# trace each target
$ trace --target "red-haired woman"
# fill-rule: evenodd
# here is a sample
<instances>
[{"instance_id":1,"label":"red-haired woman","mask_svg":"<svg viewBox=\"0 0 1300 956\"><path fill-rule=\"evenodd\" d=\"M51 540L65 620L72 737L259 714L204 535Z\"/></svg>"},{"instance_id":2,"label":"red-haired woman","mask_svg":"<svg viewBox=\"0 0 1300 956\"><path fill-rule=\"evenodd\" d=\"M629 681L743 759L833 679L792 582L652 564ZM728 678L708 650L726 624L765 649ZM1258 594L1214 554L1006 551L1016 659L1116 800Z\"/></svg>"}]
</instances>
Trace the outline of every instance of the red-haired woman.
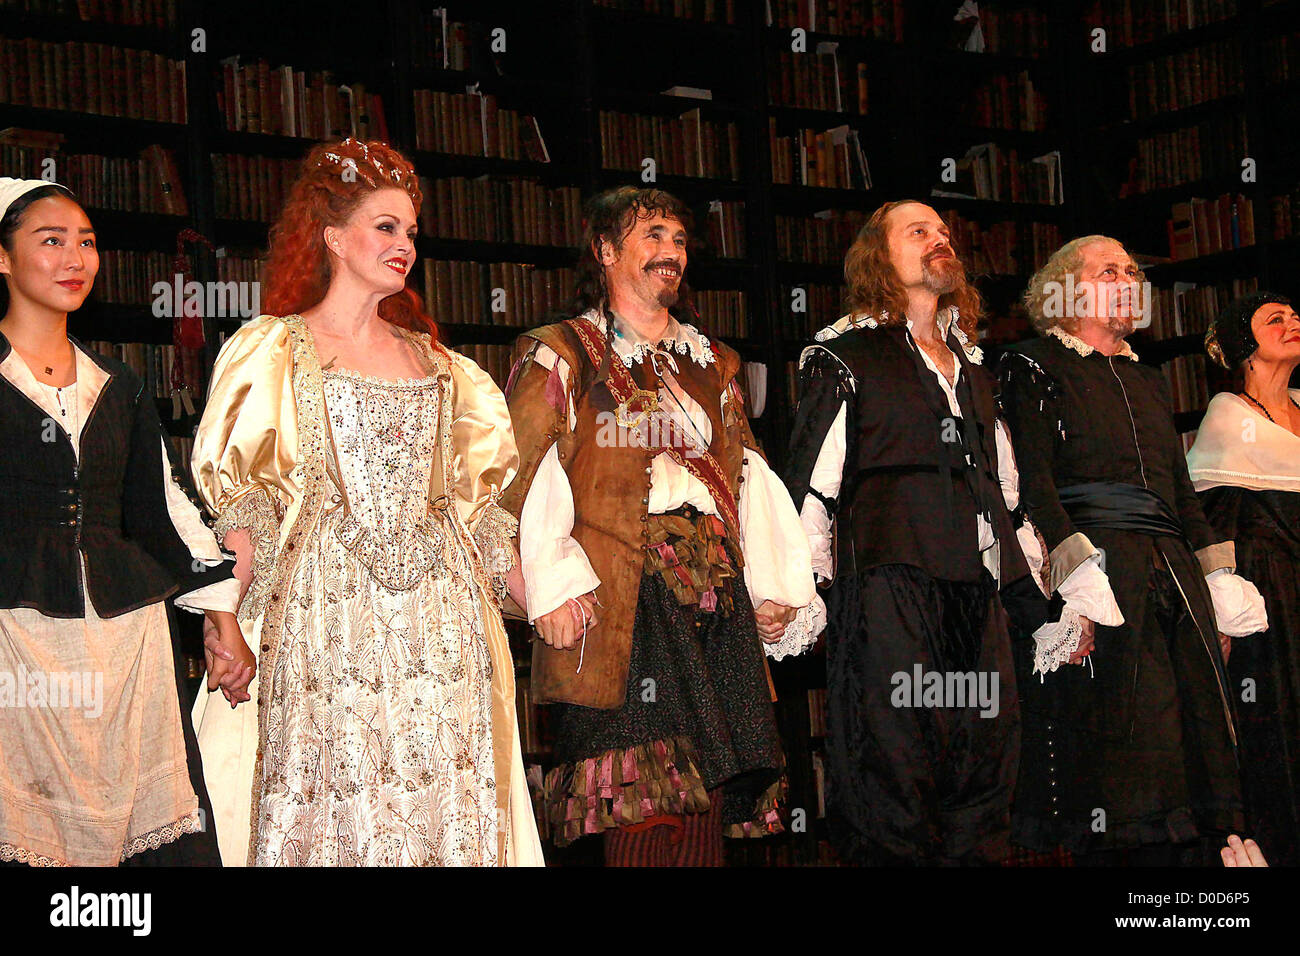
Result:
<instances>
[{"instance_id":1,"label":"red-haired woman","mask_svg":"<svg viewBox=\"0 0 1300 956\"><path fill-rule=\"evenodd\" d=\"M523 594L512 542L515 523L496 503L518 462L505 399L490 378L470 360L437 344L435 327L405 283L414 263L420 188L410 162L386 145L347 140L311 150L271 236L264 315L239 330L221 349L191 462L196 486L238 561L236 572L245 588L238 615L249 645L258 655L258 677L248 689L254 703L234 709L197 703L195 714L224 862L260 865L504 865L540 863L540 849L524 778L514 707L513 669L499 609L508 585Z\"/></svg>"}]
</instances>

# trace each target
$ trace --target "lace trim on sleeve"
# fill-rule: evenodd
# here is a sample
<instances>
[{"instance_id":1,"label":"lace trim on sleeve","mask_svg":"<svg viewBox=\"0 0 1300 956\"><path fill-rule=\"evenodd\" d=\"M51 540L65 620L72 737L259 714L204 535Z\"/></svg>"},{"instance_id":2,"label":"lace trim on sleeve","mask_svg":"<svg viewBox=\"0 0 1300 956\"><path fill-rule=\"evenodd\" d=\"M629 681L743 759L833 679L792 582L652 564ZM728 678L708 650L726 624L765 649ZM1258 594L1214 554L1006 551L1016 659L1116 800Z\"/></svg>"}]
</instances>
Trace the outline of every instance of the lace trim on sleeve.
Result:
<instances>
[{"instance_id":1,"label":"lace trim on sleeve","mask_svg":"<svg viewBox=\"0 0 1300 956\"><path fill-rule=\"evenodd\" d=\"M275 565L278 555L280 518L268 492L264 489L258 488L243 495L221 513L214 525L214 531L220 541L230 529L247 528L253 544L252 581L238 609L238 616L245 619L254 619L265 610Z\"/></svg>"},{"instance_id":2,"label":"lace trim on sleeve","mask_svg":"<svg viewBox=\"0 0 1300 956\"><path fill-rule=\"evenodd\" d=\"M516 564L515 549L511 542L518 534L518 520L498 504L499 492L494 490L490 502L483 511L473 535L486 572L491 578L494 589L499 599L503 601L508 592L506 577Z\"/></svg>"},{"instance_id":3,"label":"lace trim on sleeve","mask_svg":"<svg viewBox=\"0 0 1300 956\"><path fill-rule=\"evenodd\" d=\"M827 618L825 604L820 596L816 596L811 604L799 609L795 617L787 626L780 640L774 644L763 643L765 654L775 660L781 660L788 656L796 656L812 648L825 627Z\"/></svg>"},{"instance_id":4,"label":"lace trim on sleeve","mask_svg":"<svg viewBox=\"0 0 1300 956\"><path fill-rule=\"evenodd\" d=\"M1082 634L1082 619L1080 615L1067 607L1063 610L1061 618L1057 621L1046 623L1032 634L1035 643L1033 673L1040 675L1040 682L1045 674L1053 672L1066 662L1078 649Z\"/></svg>"}]
</instances>

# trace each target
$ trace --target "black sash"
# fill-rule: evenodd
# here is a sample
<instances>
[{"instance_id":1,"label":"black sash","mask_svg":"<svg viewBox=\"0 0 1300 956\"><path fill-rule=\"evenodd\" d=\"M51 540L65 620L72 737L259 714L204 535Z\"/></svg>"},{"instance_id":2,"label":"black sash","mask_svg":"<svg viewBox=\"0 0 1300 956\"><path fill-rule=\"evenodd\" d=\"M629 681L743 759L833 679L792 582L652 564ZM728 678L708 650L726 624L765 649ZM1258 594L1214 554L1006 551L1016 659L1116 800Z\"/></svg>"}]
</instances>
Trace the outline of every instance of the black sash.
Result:
<instances>
[{"instance_id":1,"label":"black sash","mask_svg":"<svg viewBox=\"0 0 1300 956\"><path fill-rule=\"evenodd\" d=\"M1075 525L1080 528L1096 527L1132 531L1146 535L1185 537L1178 519L1163 499L1147 488L1118 482L1093 482L1065 487L1058 490L1060 503Z\"/></svg>"}]
</instances>

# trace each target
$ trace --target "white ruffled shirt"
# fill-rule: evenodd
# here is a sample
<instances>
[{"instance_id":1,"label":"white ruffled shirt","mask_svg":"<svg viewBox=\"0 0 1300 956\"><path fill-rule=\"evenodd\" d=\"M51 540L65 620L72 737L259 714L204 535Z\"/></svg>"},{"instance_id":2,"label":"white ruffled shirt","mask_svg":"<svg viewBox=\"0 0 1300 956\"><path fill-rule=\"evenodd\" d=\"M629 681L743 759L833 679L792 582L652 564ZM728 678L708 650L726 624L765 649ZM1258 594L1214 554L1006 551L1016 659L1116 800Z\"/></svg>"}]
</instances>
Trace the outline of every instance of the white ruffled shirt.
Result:
<instances>
[{"instance_id":1,"label":"white ruffled shirt","mask_svg":"<svg viewBox=\"0 0 1300 956\"><path fill-rule=\"evenodd\" d=\"M1124 623L1107 578L1099 564L1099 551L1076 568L1058 588L1067 608L1060 620L1044 624L1034 634L1036 648L1035 671L1052 671L1076 651L1081 634L1079 619L1085 616L1111 627ZM831 501L839 496L847 450L847 403L841 407L823 443L811 475L810 487ZM814 571L822 581L834 577L831 528L832 522L821 500L809 493L802 504L800 517L811 544ZM1019 506L1019 475L1012 442L1001 419L994 422L999 482L1007 508L1013 510ZM936 379L955 418L962 416L955 389L962 372L954 355L955 374L951 384L926 351L916 346L910 335L913 323L908 319L908 342L917 352ZM978 547L984 565L997 580L1000 569L999 546L986 515L977 514ZM1040 572L1046 559L1032 523L1027 519L1016 535L1034 579L1041 584ZM817 335L818 341L826 341L854 328L875 328L879 323L867 316L846 316ZM955 312L937 315L941 335L945 338ZM967 359L979 363L983 358L978 349L969 349ZM966 345L965 338L957 328L954 333Z\"/></svg>"},{"instance_id":2,"label":"white ruffled shirt","mask_svg":"<svg viewBox=\"0 0 1300 956\"><path fill-rule=\"evenodd\" d=\"M787 489L759 454L745 453L738 504L744 581L754 608L769 600L800 611L780 642L763 646L776 660L812 645L825 625L825 607L816 592L808 541ZM572 537L575 513L571 486L553 445L542 459L521 509L519 539L528 617L531 622L601 584L580 544ZM716 361L707 338L691 326L672 320L661 342L650 342L616 320L614 350L627 367L667 352L674 362L694 361L704 367ZM648 512L657 515L688 504L706 515L719 513L707 487L665 452L652 459ZM712 440L712 426L706 410L678 387L672 395L660 388L660 409L689 436L706 444ZM551 349L539 343L533 360L548 370L557 367L561 380L568 382L568 364ZM572 395L566 394L570 427L576 427L576 410ZM586 315L604 332L604 318L596 311Z\"/></svg>"}]
</instances>

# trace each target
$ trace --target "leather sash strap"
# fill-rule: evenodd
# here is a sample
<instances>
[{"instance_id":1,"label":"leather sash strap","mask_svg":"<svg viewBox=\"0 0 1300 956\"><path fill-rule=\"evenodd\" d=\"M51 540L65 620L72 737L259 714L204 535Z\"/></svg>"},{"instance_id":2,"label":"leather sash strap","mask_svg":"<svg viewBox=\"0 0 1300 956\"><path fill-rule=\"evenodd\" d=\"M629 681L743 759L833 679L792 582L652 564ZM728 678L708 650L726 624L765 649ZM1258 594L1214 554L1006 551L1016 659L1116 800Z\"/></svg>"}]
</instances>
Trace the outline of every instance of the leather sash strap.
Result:
<instances>
[{"instance_id":1,"label":"leather sash strap","mask_svg":"<svg viewBox=\"0 0 1300 956\"><path fill-rule=\"evenodd\" d=\"M650 450L668 453L676 463L685 468L705 485L729 528L738 530L740 526L737 502L729 487L725 473L717 460L708 450L688 445L680 428L649 428ZM620 408L631 414L647 413L657 406L657 395L640 389L623 363L616 360L609 363L608 389ZM601 368L607 347L604 334L590 320L581 317L565 321L575 330L594 367Z\"/></svg>"}]
</instances>

